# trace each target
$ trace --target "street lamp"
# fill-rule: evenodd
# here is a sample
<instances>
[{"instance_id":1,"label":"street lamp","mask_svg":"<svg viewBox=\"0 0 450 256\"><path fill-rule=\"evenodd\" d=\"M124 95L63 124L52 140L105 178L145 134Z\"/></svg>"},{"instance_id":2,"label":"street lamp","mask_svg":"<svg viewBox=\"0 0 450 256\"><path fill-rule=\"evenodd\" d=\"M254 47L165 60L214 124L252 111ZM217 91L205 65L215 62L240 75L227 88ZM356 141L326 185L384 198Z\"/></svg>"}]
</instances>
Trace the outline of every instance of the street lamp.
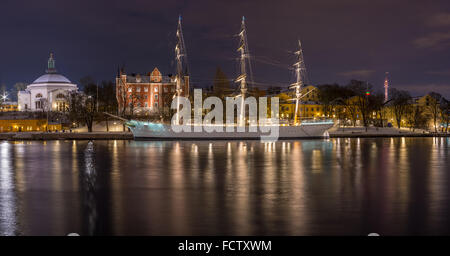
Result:
<instances>
[{"instance_id":1,"label":"street lamp","mask_svg":"<svg viewBox=\"0 0 450 256\"><path fill-rule=\"evenodd\" d=\"M5 101L7 100L8 96L8 95L5 91L2 96L2 100Z\"/></svg>"}]
</instances>

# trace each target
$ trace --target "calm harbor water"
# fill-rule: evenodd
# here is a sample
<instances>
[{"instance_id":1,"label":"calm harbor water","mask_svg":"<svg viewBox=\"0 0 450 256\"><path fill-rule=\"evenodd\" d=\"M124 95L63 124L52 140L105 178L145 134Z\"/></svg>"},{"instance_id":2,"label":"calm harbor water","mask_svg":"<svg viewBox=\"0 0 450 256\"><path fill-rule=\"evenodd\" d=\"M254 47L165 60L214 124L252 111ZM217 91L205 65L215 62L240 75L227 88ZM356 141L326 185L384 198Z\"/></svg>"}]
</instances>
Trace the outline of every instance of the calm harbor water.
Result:
<instances>
[{"instance_id":1,"label":"calm harbor water","mask_svg":"<svg viewBox=\"0 0 450 256\"><path fill-rule=\"evenodd\" d=\"M75 232L85 235L340 235L365 235L374 231L383 235L450 235L450 138L378 138L374 139L348 139L281 141L273 144L264 144L258 141L169 142L119 141L48 141L0 142L0 235L64 235Z\"/></svg>"}]
</instances>

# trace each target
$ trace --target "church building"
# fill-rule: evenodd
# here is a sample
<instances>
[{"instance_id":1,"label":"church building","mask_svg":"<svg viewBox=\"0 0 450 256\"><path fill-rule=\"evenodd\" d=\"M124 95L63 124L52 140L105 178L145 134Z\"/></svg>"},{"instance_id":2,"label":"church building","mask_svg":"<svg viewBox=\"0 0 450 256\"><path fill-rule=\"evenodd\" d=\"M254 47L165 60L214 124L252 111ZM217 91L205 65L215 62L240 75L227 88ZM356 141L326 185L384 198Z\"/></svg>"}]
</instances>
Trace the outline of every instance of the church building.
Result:
<instances>
[{"instance_id":1,"label":"church building","mask_svg":"<svg viewBox=\"0 0 450 256\"><path fill-rule=\"evenodd\" d=\"M69 93L78 91L77 85L72 83L71 81L64 76L58 73L56 69L53 54L50 54L48 62L48 67L45 74L38 78L23 91L18 91L18 107L20 111L66 111L68 108Z\"/></svg>"}]
</instances>

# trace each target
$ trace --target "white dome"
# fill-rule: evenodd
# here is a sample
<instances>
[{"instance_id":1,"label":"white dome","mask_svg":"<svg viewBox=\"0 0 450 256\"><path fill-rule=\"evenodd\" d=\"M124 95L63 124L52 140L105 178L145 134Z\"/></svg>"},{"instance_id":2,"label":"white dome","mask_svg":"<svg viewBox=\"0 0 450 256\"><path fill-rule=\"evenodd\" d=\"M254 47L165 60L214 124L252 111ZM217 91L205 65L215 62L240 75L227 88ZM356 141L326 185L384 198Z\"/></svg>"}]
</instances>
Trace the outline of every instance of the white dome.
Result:
<instances>
[{"instance_id":1,"label":"white dome","mask_svg":"<svg viewBox=\"0 0 450 256\"><path fill-rule=\"evenodd\" d=\"M71 84L71 81L64 76L59 74L51 73L49 74L45 74L41 76L33 82L33 84L52 83L66 83Z\"/></svg>"}]
</instances>

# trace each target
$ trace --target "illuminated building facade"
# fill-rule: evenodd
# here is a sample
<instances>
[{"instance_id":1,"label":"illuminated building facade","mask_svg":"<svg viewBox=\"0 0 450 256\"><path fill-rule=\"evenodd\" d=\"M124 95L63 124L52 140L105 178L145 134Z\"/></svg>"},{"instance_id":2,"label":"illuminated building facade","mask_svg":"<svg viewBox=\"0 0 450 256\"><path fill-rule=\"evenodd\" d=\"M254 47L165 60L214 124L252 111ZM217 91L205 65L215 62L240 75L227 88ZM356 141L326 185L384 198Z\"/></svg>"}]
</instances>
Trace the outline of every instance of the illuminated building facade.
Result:
<instances>
[{"instance_id":1,"label":"illuminated building facade","mask_svg":"<svg viewBox=\"0 0 450 256\"><path fill-rule=\"evenodd\" d=\"M134 75L128 75L122 71L118 75L116 78L116 96L118 103L119 109L125 109L128 111L149 113L160 111L164 107L169 108L172 101L177 92L176 91L177 87L175 77L162 75L158 68L154 68L152 72L147 75L142 75L138 74ZM181 89L181 96L189 97L189 76L184 76Z\"/></svg>"},{"instance_id":2,"label":"illuminated building facade","mask_svg":"<svg viewBox=\"0 0 450 256\"><path fill-rule=\"evenodd\" d=\"M18 91L18 111L45 111L49 110L54 111L64 111L68 110L68 99L70 92L74 92L78 91L77 85L72 83L71 81L64 76L58 73L55 67L55 61L51 53L48 62L48 67L45 74L38 78L23 91Z\"/></svg>"},{"instance_id":3,"label":"illuminated building facade","mask_svg":"<svg viewBox=\"0 0 450 256\"><path fill-rule=\"evenodd\" d=\"M18 111L18 106L17 102L13 102L5 101L6 102L2 102L0 106L0 112L11 112Z\"/></svg>"},{"instance_id":4,"label":"illuminated building facade","mask_svg":"<svg viewBox=\"0 0 450 256\"><path fill-rule=\"evenodd\" d=\"M0 132L23 132L46 131L53 131L62 130L62 125L59 123L48 123L46 119L17 119L13 118L11 119L4 119L0 120Z\"/></svg>"},{"instance_id":5,"label":"illuminated building facade","mask_svg":"<svg viewBox=\"0 0 450 256\"><path fill-rule=\"evenodd\" d=\"M312 85L308 85L301 88L300 94L304 95L301 100L298 111L299 111L300 119L311 119L315 118L324 117L323 105L319 101L319 91L316 87ZM280 112L279 110L280 119L285 119L289 120L294 118L296 105L296 101L290 100L295 97L294 92L289 92L287 93L281 93L275 96L279 97L280 103Z\"/></svg>"}]
</instances>

